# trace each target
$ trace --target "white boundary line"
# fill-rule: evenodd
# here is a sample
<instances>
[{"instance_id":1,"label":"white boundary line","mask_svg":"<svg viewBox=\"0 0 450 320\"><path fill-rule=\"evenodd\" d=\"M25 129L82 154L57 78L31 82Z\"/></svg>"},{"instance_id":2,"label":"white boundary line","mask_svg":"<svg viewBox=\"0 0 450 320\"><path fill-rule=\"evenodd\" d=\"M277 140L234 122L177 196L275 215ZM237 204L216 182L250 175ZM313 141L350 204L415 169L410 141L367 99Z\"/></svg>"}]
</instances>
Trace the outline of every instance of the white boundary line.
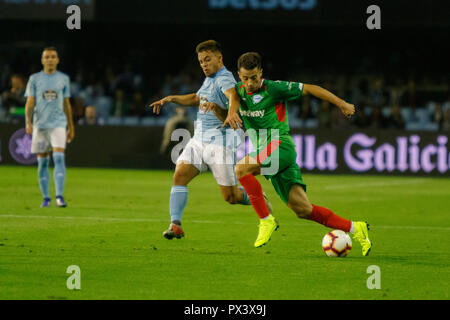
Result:
<instances>
[{"instance_id":1,"label":"white boundary line","mask_svg":"<svg viewBox=\"0 0 450 320\"><path fill-rule=\"evenodd\" d=\"M157 219L141 218L124 218L102 217L90 217L58 216L48 216L26 215L20 215L0 214L0 218L12 218L35 219L46 219L77 220L87 220L106 221L129 222L167 222L168 220ZM450 227L419 226L386 225L370 225L375 229L399 229L422 230L450 231ZM216 220L190 220L189 222L193 223L214 224L229 223L239 225L256 225L258 222L250 223L236 221L234 222L227 222ZM315 226L312 224L306 224L297 222L296 225L303 227L308 227Z\"/></svg>"}]
</instances>

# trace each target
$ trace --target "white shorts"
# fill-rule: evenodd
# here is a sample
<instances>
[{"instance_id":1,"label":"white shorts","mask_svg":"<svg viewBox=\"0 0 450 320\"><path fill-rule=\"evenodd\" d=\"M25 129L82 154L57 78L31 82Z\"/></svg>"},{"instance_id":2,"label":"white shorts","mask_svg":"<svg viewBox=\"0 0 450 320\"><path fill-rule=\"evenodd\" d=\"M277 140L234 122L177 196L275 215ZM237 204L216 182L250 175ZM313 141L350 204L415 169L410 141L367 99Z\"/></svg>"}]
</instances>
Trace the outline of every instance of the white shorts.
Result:
<instances>
[{"instance_id":1,"label":"white shorts","mask_svg":"<svg viewBox=\"0 0 450 320\"><path fill-rule=\"evenodd\" d=\"M61 148L66 149L66 140L67 136L66 132L66 128L58 127L59 128L45 129L33 128L31 147L31 153L37 154L40 153L45 153L50 152L54 148Z\"/></svg>"},{"instance_id":2,"label":"white shorts","mask_svg":"<svg viewBox=\"0 0 450 320\"><path fill-rule=\"evenodd\" d=\"M211 144L206 144L191 138L190 140L177 160L177 164L181 162L191 164L197 168L201 173L207 171L208 167L209 167L219 185L226 186L233 186L238 184L238 182L234 172L235 162L235 155L232 150L223 146Z\"/></svg>"}]
</instances>

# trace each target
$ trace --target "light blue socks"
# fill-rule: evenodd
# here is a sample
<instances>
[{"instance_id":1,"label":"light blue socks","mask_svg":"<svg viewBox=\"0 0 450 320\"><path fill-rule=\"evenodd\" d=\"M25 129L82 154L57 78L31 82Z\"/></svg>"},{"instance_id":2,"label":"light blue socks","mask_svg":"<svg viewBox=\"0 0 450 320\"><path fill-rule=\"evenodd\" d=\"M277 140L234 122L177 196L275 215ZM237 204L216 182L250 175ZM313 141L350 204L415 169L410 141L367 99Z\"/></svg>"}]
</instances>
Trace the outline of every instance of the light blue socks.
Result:
<instances>
[{"instance_id":1,"label":"light blue socks","mask_svg":"<svg viewBox=\"0 0 450 320\"><path fill-rule=\"evenodd\" d=\"M42 194L44 198L49 198L49 165L50 159L48 156L44 158L38 158L38 174L39 184Z\"/></svg>"},{"instance_id":2,"label":"light blue socks","mask_svg":"<svg viewBox=\"0 0 450 320\"><path fill-rule=\"evenodd\" d=\"M188 190L187 186L181 186L172 186L170 197L170 210L171 222L177 221L181 223L182 214L187 203L188 195ZM243 187L238 187L243 191L244 197L240 203L244 205L251 205L249 198Z\"/></svg>"},{"instance_id":3,"label":"light blue socks","mask_svg":"<svg viewBox=\"0 0 450 320\"><path fill-rule=\"evenodd\" d=\"M187 186L182 186L176 185L178 186L172 186L170 198L170 210L171 222L177 221L181 223L182 215L184 209L187 203L188 194L188 190Z\"/></svg>"},{"instance_id":4,"label":"light blue socks","mask_svg":"<svg viewBox=\"0 0 450 320\"><path fill-rule=\"evenodd\" d=\"M65 179L66 172L65 165L65 157L64 153L59 152L55 152L53 153L54 169L54 180L55 186L56 196L61 196L63 195Z\"/></svg>"}]
</instances>

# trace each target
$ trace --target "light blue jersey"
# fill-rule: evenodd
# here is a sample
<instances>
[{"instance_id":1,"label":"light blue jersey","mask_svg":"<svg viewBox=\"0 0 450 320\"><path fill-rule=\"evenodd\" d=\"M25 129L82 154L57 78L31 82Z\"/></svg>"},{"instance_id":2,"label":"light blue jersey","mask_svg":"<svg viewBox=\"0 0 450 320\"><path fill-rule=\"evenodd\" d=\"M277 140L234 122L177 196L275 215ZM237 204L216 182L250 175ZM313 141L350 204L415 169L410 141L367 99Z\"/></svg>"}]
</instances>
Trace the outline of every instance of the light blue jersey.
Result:
<instances>
[{"instance_id":1,"label":"light blue jersey","mask_svg":"<svg viewBox=\"0 0 450 320\"><path fill-rule=\"evenodd\" d=\"M70 98L70 78L65 74L58 71L52 74L47 74L43 71L30 76L25 93L25 97L35 97L35 102L33 126L37 128L46 129L61 127L66 127L67 123L66 115L64 112L63 104L64 98Z\"/></svg>"},{"instance_id":2,"label":"light blue jersey","mask_svg":"<svg viewBox=\"0 0 450 320\"><path fill-rule=\"evenodd\" d=\"M241 142L241 137L243 133L240 129L235 131L229 126L222 128L223 122L217 118L213 111L205 113L199 109L195 123L194 138L198 141L209 144L215 144L222 145L234 150L238 147ZM201 104L205 102L213 102L217 104L223 109L227 109L228 100L224 93L231 88L234 88L236 83L235 79L231 72L227 70L224 65L217 73L210 77L206 77L201 87L197 92Z\"/></svg>"}]
</instances>

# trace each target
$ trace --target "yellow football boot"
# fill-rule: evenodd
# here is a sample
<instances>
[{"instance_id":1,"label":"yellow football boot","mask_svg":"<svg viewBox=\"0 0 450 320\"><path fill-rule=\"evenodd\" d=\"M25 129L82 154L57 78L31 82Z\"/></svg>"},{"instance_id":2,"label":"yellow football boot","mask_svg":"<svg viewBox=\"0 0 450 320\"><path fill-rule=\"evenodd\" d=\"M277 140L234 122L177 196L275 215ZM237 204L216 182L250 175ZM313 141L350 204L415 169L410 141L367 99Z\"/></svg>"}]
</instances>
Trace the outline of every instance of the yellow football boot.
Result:
<instances>
[{"instance_id":1,"label":"yellow football boot","mask_svg":"<svg viewBox=\"0 0 450 320\"><path fill-rule=\"evenodd\" d=\"M365 222L357 221L359 222L354 222L354 231L353 238L358 241L361 245L362 249L362 254L363 256L367 256L372 248L372 244L370 240L368 234L369 226L370 225Z\"/></svg>"},{"instance_id":2,"label":"yellow football boot","mask_svg":"<svg viewBox=\"0 0 450 320\"><path fill-rule=\"evenodd\" d=\"M278 229L279 225L275 218L270 214L267 219L263 220L260 221L259 227L259 231L258 236L254 244L255 247L260 247L266 244L270 239L274 231Z\"/></svg>"}]
</instances>

